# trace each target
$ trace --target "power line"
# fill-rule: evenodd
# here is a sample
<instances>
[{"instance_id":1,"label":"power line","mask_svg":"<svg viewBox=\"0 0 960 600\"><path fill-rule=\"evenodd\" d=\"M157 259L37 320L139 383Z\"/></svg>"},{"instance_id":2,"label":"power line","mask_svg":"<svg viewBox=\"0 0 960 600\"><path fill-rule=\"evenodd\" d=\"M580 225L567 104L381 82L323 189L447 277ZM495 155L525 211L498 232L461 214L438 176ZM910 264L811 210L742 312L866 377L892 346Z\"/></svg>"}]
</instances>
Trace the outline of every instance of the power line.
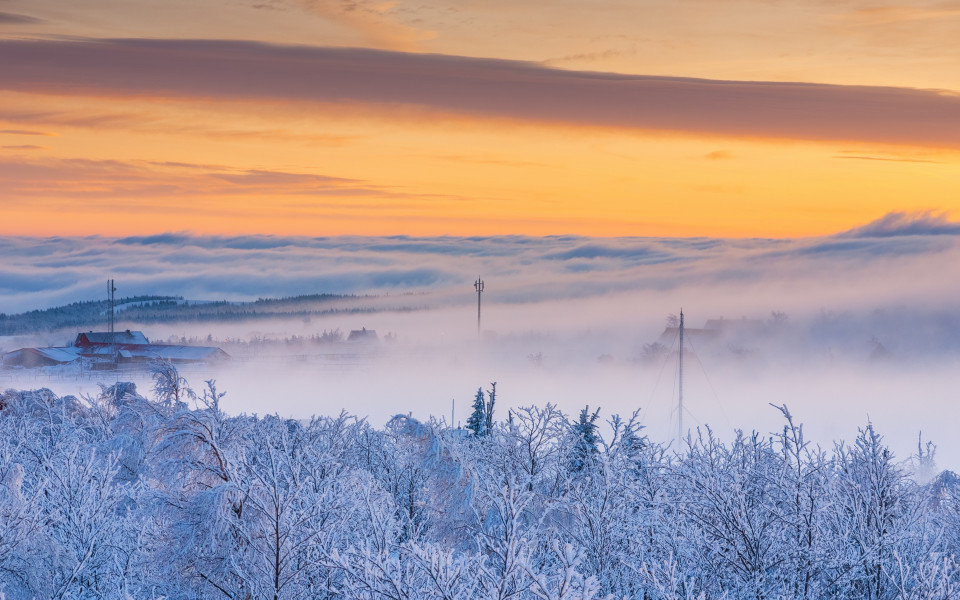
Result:
<instances>
[{"instance_id":1,"label":"power line","mask_svg":"<svg viewBox=\"0 0 960 600\"><path fill-rule=\"evenodd\" d=\"M716 391L696 350L693 348L693 354L714 397L716 404L720 411L728 426L732 429L733 426ZM691 342L691 348L693 345Z\"/></svg>"}]
</instances>

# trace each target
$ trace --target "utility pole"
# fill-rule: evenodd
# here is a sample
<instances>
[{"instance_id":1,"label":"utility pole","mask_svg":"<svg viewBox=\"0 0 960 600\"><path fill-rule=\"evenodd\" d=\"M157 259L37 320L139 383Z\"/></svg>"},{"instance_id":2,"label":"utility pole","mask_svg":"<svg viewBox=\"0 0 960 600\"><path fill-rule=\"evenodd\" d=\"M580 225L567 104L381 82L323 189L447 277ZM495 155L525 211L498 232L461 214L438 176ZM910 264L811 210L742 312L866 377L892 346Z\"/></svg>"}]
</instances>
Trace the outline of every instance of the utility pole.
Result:
<instances>
[{"instance_id":1,"label":"utility pole","mask_svg":"<svg viewBox=\"0 0 960 600\"><path fill-rule=\"evenodd\" d=\"M115 293L116 289L114 285L114 280L110 279L107 283L108 287L108 298L109 318L108 325L111 354L110 359L113 363L113 367L116 368L118 364L118 351L115 338ZM115 386L115 394L117 389Z\"/></svg>"},{"instance_id":2,"label":"utility pole","mask_svg":"<svg viewBox=\"0 0 960 600\"><path fill-rule=\"evenodd\" d=\"M484 284L483 280L478 277L477 281L475 283L475 288L477 292L478 296L478 337L481 333L481 296L484 289Z\"/></svg>"},{"instance_id":3,"label":"utility pole","mask_svg":"<svg viewBox=\"0 0 960 600\"><path fill-rule=\"evenodd\" d=\"M683 369L684 353L684 315L681 307L680 315L679 330L678 378L678 446L679 449L683 439Z\"/></svg>"}]
</instances>

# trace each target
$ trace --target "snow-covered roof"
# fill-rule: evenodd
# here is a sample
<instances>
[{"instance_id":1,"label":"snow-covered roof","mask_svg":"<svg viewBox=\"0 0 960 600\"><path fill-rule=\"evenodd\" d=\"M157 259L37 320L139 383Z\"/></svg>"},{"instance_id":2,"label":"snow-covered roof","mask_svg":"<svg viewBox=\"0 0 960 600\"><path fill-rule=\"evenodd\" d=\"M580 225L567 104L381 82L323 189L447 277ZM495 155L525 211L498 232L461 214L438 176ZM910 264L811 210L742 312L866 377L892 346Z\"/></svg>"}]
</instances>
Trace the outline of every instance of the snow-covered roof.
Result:
<instances>
[{"instance_id":1,"label":"snow-covered roof","mask_svg":"<svg viewBox=\"0 0 960 600\"><path fill-rule=\"evenodd\" d=\"M70 362L76 359L79 355L78 349L70 347L47 347L43 348L34 348L33 350L46 357L63 363Z\"/></svg>"},{"instance_id":2,"label":"snow-covered roof","mask_svg":"<svg viewBox=\"0 0 960 600\"><path fill-rule=\"evenodd\" d=\"M113 333L107 332L88 332L78 334L75 345L94 344L140 344L144 345L149 344L149 341L142 332L127 330Z\"/></svg>"},{"instance_id":3,"label":"snow-covered roof","mask_svg":"<svg viewBox=\"0 0 960 600\"><path fill-rule=\"evenodd\" d=\"M30 348L23 348L4 354L0 357L2 364L9 366L35 367L71 363L82 357L88 357L96 359L106 358L111 361L116 357L126 361L147 361L158 358L176 362L202 362L229 359L229 355L220 348L214 347L186 346L157 344L96 344L81 346Z\"/></svg>"},{"instance_id":4,"label":"snow-covered roof","mask_svg":"<svg viewBox=\"0 0 960 600\"><path fill-rule=\"evenodd\" d=\"M40 348L22 348L7 353L2 356L2 363L9 365L40 366L46 364L62 364L72 362L78 358L80 349L72 347L42 347Z\"/></svg>"},{"instance_id":5,"label":"snow-covered roof","mask_svg":"<svg viewBox=\"0 0 960 600\"><path fill-rule=\"evenodd\" d=\"M379 338L375 330L367 330L365 327L360 330L352 330L348 336L347 341L357 341L372 342L379 341Z\"/></svg>"},{"instance_id":6,"label":"snow-covered roof","mask_svg":"<svg viewBox=\"0 0 960 600\"><path fill-rule=\"evenodd\" d=\"M110 356L114 351L118 352L121 358L134 359L149 359L160 358L173 361L203 361L229 358L228 354L219 348L215 347L188 346L157 344L147 344L145 345L126 345L112 346L108 345L98 346L82 350L83 354L89 356Z\"/></svg>"},{"instance_id":7,"label":"snow-covered roof","mask_svg":"<svg viewBox=\"0 0 960 600\"><path fill-rule=\"evenodd\" d=\"M197 361L210 360L225 358L229 358L229 355L221 349L216 347L187 346L167 345L151 345L145 348L145 351L154 353L159 357L174 361L183 360Z\"/></svg>"}]
</instances>

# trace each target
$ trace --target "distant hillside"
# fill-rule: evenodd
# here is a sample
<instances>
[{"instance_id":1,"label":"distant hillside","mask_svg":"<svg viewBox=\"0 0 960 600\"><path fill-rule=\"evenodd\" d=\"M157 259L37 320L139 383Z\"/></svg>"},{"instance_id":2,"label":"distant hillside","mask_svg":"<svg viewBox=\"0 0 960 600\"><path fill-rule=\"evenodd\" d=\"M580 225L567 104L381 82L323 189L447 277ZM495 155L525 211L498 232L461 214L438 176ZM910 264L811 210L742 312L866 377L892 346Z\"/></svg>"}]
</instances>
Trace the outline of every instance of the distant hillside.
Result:
<instances>
[{"instance_id":1,"label":"distant hillside","mask_svg":"<svg viewBox=\"0 0 960 600\"><path fill-rule=\"evenodd\" d=\"M208 301L189 301L177 296L136 296L118 299L116 305L117 322L133 322L140 324L187 321L236 321L254 318L309 316L323 314L372 312L376 309L361 303L375 297L332 294L314 294L279 298L264 298L248 302ZM79 302L57 307L10 315L0 313L0 335L19 335L70 328L81 330L105 328L109 308L108 301Z\"/></svg>"}]
</instances>

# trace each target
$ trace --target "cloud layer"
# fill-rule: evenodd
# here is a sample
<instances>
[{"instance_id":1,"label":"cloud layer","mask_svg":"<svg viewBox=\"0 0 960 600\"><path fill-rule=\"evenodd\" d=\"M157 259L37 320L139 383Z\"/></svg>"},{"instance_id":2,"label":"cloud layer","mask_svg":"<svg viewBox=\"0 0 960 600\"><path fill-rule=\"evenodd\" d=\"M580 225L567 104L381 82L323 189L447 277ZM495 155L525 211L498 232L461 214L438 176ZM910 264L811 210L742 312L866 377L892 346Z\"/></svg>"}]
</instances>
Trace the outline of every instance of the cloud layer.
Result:
<instances>
[{"instance_id":1,"label":"cloud layer","mask_svg":"<svg viewBox=\"0 0 960 600\"><path fill-rule=\"evenodd\" d=\"M949 221L946 214L937 214L930 211L916 213L892 212L877 220L861 227L855 228L841 235L848 237L889 237L911 235L960 235L960 223Z\"/></svg>"},{"instance_id":2,"label":"cloud layer","mask_svg":"<svg viewBox=\"0 0 960 600\"><path fill-rule=\"evenodd\" d=\"M238 300L317 293L430 294L408 301L413 306L469 303L472 282L478 275L488 280L489 296L498 303L519 304L630 293L664 297L664 307L684 300L705 306L720 298L734 311L739 306L763 311L793 307L805 310L945 302L960 292L960 228L940 215L893 213L861 228L831 237L798 239L616 238L498 236L494 237L301 237L268 235L204 236L181 233L115 238L98 237L0 238L4 263L0 270L0 312L11 313L101 297L104 278L116 277L121 295L155 294L178 295L200 300Z\"/></svg>"},{"instance_id":3,"label":"cloud layer","mask_svg":"<svg viewBox=\"0 0 960 600\"><path fill-rule=\"evenodd\" d=\"M960 96L935 91L899 88L716 80L637 76L557 70L533 63L357 49L280 46L252 42L127 39L107 41L0 41L0 89L41 93L338 103L363 103L381 107L414 106L461 115L590 126L778 139L839 140L960 148Z\"/></svg>"}]
</instances>

